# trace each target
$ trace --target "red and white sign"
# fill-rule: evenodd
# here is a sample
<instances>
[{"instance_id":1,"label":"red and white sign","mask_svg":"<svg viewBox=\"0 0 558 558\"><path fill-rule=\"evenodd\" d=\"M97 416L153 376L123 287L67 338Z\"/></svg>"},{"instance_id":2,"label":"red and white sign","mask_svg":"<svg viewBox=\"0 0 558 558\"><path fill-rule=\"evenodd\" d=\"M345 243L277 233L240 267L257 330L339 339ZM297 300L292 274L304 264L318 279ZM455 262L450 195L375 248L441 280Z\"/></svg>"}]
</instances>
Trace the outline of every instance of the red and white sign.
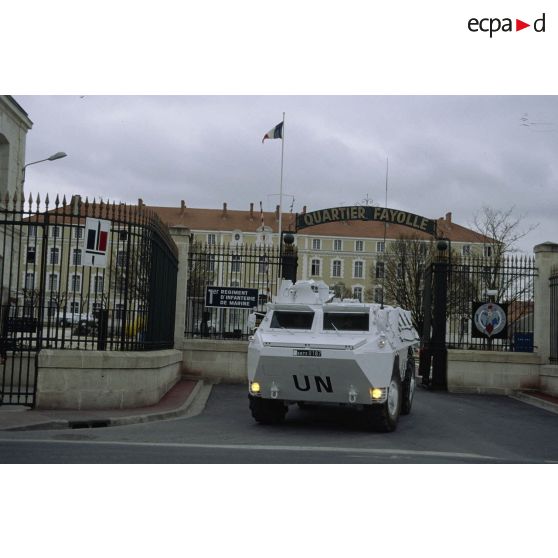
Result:
<instances>
[{"instance_id":1,"label":"red and white sign","mask_svg":"<svg viewBox=\"0 0 558 558\"><path fill-rule=\"evenodd\" d=\"M85 226L84 249L84 266L97 267L106 267L107 261L107 254L109 247L110 225L112 223L108 220L104 220L91 218L87 218Z\"/></svg>"}]
</instances>

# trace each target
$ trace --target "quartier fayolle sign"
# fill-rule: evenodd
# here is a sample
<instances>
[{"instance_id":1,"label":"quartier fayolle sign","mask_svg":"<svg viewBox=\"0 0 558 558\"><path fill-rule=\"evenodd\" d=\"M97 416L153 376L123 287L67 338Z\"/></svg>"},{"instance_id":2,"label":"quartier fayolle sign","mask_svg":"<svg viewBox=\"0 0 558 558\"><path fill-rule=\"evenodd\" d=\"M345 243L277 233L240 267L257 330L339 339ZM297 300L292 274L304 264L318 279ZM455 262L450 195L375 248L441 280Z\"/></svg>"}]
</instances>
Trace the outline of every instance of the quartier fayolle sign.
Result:
<instances>
[{"instance_id":1,"label":"quartier fayolle sign","mask_svg":"<svg viewBox=\"0 0 558 558\"><path fill-rule=\"evenodd\" d=\"M297 231L304 228L332 222L348 221L353 220L374 221L378 221L406 226L436 236L436 221L415 214L400 210L388 208L365 206L344 206L318 210L302 214L297 214L296 221L296 227Z\"/></svg>"}]
</instances>

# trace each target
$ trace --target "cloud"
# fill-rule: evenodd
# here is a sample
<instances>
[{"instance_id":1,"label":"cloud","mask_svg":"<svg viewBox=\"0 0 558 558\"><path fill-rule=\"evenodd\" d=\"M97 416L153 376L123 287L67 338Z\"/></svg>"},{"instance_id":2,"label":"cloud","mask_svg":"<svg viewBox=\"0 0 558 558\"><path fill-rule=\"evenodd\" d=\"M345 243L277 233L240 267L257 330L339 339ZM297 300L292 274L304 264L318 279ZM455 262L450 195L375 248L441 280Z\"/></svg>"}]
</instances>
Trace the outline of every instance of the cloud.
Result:
<instances>
[{"instance_id":1,"label":"cloud","mask_svg":"<svg viewBox=\"0 0 558 558\"><path fill-rule=\"evenodd\" d=\"M384 204L386 160L389 156L389 205L436 218L452 210L454 220L466 226L482 204L504 209L513 205L532 222L540 222L539 228L526 239L527 245L557 237L553 217L558 175L558 104L555 97L541 96L84 96L17 96L18 100L35 124L27 138L27 161L39 159L61 149L69 153L67 159L29 168L25 191L71 193L135 202L140 196L148 204L178 206L182 198L192 207L218 207L226 201L231 209L248 207L250 202L263 202L266 209L273 209L278 202L281 155L281 141L271 140L262 145L263 134L279 122L286 111L285 138L284 192L295 196L295 210L357 203L367 195L379 204ZM522 125L527 113L530 126Z\"/></svg>"}]
</instances>

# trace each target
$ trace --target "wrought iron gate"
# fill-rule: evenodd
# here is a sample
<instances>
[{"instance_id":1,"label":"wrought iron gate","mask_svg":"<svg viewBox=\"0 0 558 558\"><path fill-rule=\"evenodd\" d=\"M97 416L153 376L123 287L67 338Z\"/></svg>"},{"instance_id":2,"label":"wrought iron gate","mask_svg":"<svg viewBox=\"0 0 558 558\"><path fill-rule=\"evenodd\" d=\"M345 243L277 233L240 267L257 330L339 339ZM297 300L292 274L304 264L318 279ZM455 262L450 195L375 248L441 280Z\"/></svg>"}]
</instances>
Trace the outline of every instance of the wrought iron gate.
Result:
<instances>
[{"instance_id":1,"label":"wrought iron gate","mask_svg":"<svg viewBox=\"0 0 558 558\"><path fill-rule=\"evenodd\" d=\"M537 274L534 258L528 256L491 258L477 257L459 257L449 251L439 249L425 269L423 294L424 324L421 334L421 351L419 371L424 384L435 389L445 389L447 384L447 348L473 350L533 352L534 304L534 279ZM505 327L498 336L484 335L475 330L475 311L483 305L492 305L505 309Z\"/></svg>"}]
</instances>

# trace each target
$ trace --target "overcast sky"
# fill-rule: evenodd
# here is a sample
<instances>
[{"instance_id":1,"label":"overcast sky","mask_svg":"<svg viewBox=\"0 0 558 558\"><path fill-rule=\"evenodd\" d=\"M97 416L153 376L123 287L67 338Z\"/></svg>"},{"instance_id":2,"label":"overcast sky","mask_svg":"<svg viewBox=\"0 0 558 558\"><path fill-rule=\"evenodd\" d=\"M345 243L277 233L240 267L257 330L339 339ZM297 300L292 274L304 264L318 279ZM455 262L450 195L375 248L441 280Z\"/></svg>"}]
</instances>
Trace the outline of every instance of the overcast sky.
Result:
<instances>
[{"instance_id":1,"label":"overcast sky","mask_svg":"<svg viewBox=\"0 0 558 558\"><path fill-rule=\"evenodd\" d=\"M281 120L285 111L284 210L288 211L294 195L294 211L363 203L367 197L382 206L385 202L386 156L389 160L388 206L435 218L452 211L454 221L467 227L483 204L499 209L516 208L516 215L524 215L524 225L539 224L520 246L525 250L547 240L558 242L557 208L558 176L558 97L546 96L170 96L15 96L35 124L27 137L27 162L42 159L59 150L69 153L65 159L29 167L26 178L25 193L77 194L135 203L139 197L151 205L179 206L183 198L189 207L216 208L227 202L230 209L247 209L251 201L269 211L279 203L281 140L260 141L265 133Z\"/></svg>"}]
</instances>

